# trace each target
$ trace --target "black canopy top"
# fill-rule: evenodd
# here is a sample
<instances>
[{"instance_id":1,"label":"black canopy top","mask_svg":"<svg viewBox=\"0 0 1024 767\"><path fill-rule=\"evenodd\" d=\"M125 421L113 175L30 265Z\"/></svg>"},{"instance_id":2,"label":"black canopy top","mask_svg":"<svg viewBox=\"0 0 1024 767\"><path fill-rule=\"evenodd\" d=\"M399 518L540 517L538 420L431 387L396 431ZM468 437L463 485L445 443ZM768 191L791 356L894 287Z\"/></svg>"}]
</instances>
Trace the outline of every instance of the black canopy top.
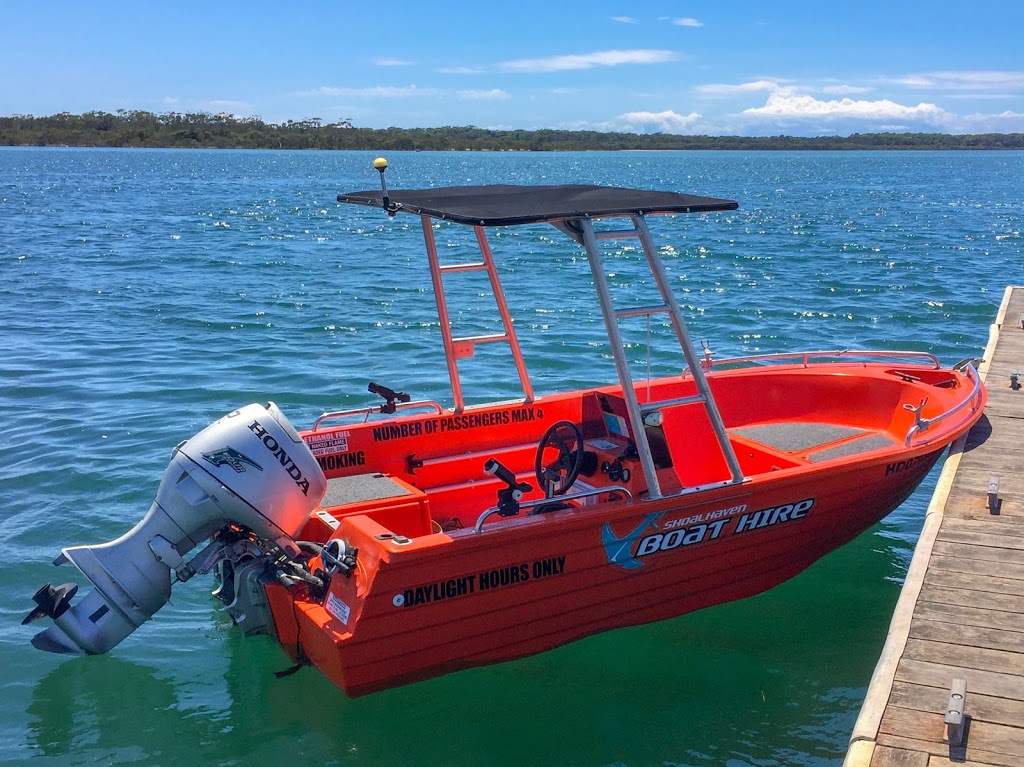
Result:
<instances>
[{"instance_id":1,"label":"black canopy top","mask_svg":"<svg viewBox=\"0 0 1024 767\"><path fill-rule=\"evenodd\" d=\"M735 201L670 192L631 189L607 186L574 185L521 186L515 185L486 185L413 190L401 190L391 193L389 211L403 211L470 225L500 226L625 214L676 213L723 211L739 208ZM338 195L337 201L382 207L382 191L364 191Z\"/></svg>"}]
</instances>

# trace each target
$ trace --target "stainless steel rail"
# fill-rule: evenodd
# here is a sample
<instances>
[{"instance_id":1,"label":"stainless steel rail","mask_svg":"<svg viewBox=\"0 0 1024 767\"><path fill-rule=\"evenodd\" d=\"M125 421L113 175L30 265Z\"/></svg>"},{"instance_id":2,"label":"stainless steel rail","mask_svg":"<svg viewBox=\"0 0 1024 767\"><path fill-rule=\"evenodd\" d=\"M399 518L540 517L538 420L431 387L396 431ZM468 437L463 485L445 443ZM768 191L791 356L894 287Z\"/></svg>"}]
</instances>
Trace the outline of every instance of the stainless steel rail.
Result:
<instances>
[{"instance_id":1,"label":"stainless steel rail","mask_svg":"<svg viewBox=\"0 0 1024 767\"><path fill-rule=\"evenodd\" d=\"M318 431L322 423L327 420L331 420L336 418L351 417L360 415L364 416L363 423L368 422L371 415L379 412L379 406L368 406L341 411L327 412L317 418L312 427L312 431ZM395 404L396 410L423 408L433 408L439 415L445 411L440 404L434 401L423 400Z\"/></svg>"},{"instance_id":2,"label":"stainless steel rail","mask_svg":"<svg viewBox=\"0 0 1024 767\"><path fill-rule=\"evenodd\" d=\"M931 353L912 351L856 350L832 350L830 351L811 351L755 355L724 359L713 363L714 368L735 365L765 363L770 364L791 362L797 359L805 368L817 364L826 364L841 358L856 361L858 357L873 361L888 358L895 362L901 360L923 360L931 363L935 369L941 369L941 362ZM689 364L683 371L684 377L691 372Z\"/></svg>"},{"instance_id":3,"label":"stainless steel rail","mask_svg":"<svg viewBox=\"0 0 1024 767\"><path fill-rule=\"evenodd\" d=\"M916 436L925 432L935 424L946 419L965 408L973 403L969 412L973 413L980 403L981 383L980 375L974 365L968 362L962 368L968 377L973 379L974 387L969 397L947 411L931 419L922 418L921 413L926 402L927 397L916 407L907 403L904 408L915 414L915 424L909 429L905 439L905 445L910 448Z\"/></svg>"}]
</instances>

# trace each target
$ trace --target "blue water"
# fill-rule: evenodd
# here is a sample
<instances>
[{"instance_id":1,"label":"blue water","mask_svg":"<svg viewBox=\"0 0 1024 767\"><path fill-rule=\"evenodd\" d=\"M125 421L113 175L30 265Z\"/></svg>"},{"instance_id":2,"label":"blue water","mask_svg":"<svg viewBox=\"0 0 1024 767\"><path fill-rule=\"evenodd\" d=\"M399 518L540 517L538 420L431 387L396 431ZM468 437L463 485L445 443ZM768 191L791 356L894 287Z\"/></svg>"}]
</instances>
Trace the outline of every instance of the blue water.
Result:
<instances>
[{"instance_id":1,"label":"blue water","mask_svg":"<svg viewBox=\"0 0 1024 767\"><path fill-rule=\"evenodd\" d=\"M450 403L418 220L335 203L337 192L376 188L370 153L50 149L0 149L0 493L5 523L0 530L1 762L37 765L267 764L300 758L319 765L838 765L888 625L935 477L884 522L789 583L758 597L653 625L611 632L523 661L468 671L351 702L311 669L276 680L288 661L268 638L244 639L209 595L208 577L177 586L172 604L108 656L70 659L39 653L27 643L36 628L19 626L38 585L76 576L49 563L63 545L105 542L121 534L148 509L173 446L240 404L273 399L302 427L322 411L365 403L369 379ZM949 363L980 354L1005 285L1024 282L1024 153L391 153L390 187L487 183L596 183L671 189L739 200L738 212L651 220L696 339L708 339L718 356L805 349L874 348L928 350ZM491 239L535 386L544 392L609 380L613 372L581 250L549 226L500 231ZM515 370L492 344L465 367L468 400L517 397ZM494 326L481 283L450 281L457 332L486 331ZM634 249L622 246L608 265L622 301L652 302ZM468 258L472 244L455 227L437 231L442 258ZM678 368L656 326L649 355L655 374ZM646 326L628 335L637 372L647 365Z\"/></svg>"}]
</instances>

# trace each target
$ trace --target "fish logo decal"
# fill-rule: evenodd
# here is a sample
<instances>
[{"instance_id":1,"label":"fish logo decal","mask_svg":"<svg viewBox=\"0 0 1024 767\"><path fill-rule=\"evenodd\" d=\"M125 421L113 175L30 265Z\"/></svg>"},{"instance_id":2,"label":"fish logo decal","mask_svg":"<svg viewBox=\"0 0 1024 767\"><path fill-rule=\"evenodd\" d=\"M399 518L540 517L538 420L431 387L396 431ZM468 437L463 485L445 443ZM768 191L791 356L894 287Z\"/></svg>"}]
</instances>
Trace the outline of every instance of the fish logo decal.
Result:
<instances>
[{"instance_id":1,"label":"fish logo decal","mask_svg":"<svg viewBox=\"0 0 1024 767\"><path fill-rule=\"evenodd\" d=\"M629 533L621 537L616 536L611 527L610 523L606 522L602 530L602 540L609 563L619 565L626 569L638 569L644 564L631 555L633 544L646 532L648 528L659 529L656 520L664 516L665 512L648 513L639 526Z\"/></svg>"},{"instance_id":2,"label":"fish logo decal","mask_svg":"<svg viewBox=\"0 0 1024 767\"><path fill-rule=\"evenodd\" d=\"M208 453L203 453L201 457L218 468L222 466L227 465L237 473L245 473L247 464L259 471L263 470L261 466L257 463L232 447L226 446L219 450Z\"/></svg>"}]
</instances>

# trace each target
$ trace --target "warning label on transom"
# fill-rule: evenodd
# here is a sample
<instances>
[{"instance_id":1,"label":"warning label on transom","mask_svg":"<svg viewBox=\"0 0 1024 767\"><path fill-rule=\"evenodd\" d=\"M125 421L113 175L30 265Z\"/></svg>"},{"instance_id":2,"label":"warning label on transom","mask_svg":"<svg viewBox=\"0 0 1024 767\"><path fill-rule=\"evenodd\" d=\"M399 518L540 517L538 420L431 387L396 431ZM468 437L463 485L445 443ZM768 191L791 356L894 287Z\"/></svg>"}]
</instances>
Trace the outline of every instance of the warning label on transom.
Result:
<instances>
[{"instance_id":1,"label":"warning label on transom","mask_svg":"<svg viewBox=\"0 0 1024 767\"><path fill-rule=\"evenodd\" d=\"M332 593L330 593L327 598L325 605L327 610L344 624L347 625L350 617L350 607L342 600Z\"/></svg>"}]
</instances>

